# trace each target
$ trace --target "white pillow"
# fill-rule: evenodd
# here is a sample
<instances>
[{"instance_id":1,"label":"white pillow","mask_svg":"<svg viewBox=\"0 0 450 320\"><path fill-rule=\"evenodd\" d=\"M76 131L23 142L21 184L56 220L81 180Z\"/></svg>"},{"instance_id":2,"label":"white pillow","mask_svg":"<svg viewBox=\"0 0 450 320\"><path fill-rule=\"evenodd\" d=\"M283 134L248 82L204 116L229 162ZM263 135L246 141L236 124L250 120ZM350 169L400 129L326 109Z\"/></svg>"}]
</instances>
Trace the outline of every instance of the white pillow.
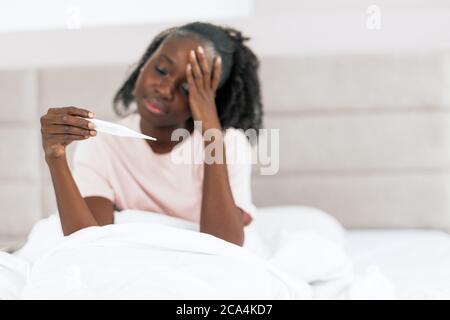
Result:
<instances>
[{"instance_id":1,"label":"white pillow","mask_svg":"<svg viewBox=\"0 0 450 320\"><path fill-rule=\"evenodd\" d=\"M267 246L273 248L277 246L277 242L281 234L307 230L312 231L333 242L344 247L346 243L345 230L334 217L316 208L301 206L275 206L271 207L261 207L257 208L257 213L253 222L255 228Z\"/></svg>"}]
</instances>

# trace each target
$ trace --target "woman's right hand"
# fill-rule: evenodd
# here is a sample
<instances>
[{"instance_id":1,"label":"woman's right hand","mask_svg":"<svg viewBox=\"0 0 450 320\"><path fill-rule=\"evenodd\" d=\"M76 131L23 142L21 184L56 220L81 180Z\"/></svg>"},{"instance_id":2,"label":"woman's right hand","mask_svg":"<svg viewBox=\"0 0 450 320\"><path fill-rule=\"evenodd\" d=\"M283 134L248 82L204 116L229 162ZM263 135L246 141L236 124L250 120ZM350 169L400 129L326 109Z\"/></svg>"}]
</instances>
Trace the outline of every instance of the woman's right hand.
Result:
<instances>
[{"instance_id":1,"label":"woman's right hand","mask_svg":"<svg viewBox=\"0 0 450 320\"><path fill-rule=\"evenodd\" d=\"M87 110L74 107L64 107L62 108L50 108L46 114L42 116L40 120L41 124L41 128L42 142L45 154L46 161L66 156L65 155L65 149L72 141L81 140L85 140L96 135L96 131L94 129L95 125L84 118L93 118L94 114Z\"/></svg>"}]
</instances>

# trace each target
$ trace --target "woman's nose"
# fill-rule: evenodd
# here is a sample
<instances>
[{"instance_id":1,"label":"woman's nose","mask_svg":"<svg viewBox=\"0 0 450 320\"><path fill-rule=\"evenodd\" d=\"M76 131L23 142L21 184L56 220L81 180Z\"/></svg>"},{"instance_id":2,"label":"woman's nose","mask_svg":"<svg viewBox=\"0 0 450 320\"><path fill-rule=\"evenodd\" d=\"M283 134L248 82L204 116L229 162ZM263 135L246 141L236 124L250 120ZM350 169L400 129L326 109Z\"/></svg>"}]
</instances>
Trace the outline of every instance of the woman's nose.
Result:
<instances>
[{"instance_id":1,"label":"woman's nose","mask_svg":"<svg viewBox=\"0 0 450 320\"><path fill-rule=\"evenodd\" d=\"M165 99L170 100L173 98L173 86L167 83L162 83L155 89L157 89L157 93L161 96L160 97Z\"/></svg>"}]
</instances>

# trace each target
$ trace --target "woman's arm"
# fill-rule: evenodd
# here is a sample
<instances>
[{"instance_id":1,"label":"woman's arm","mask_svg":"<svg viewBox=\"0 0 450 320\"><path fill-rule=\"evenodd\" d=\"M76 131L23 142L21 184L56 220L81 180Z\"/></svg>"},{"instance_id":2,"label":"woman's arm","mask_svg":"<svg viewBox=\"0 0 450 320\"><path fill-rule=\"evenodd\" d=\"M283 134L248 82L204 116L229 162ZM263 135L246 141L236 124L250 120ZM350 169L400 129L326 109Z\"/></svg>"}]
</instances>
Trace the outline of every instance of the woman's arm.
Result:
<instances>
[{"instance_id":1,"label":"woman's arm","mask_svg":"<svg viewBox=\"0 0 450 320\"><path fill-rule=\"evenodd\" d=\"M97 222L99 226L102 226L114 223L114 205L112 201L104 197L98 196L92 196L86 197L84 199L92 214Z\"/></svg>"},{"instance_id":2,"label":"woman's arm","mask_svg":"<svg viewBox=\"0 0 450 320\"><path fill-rule=\"evenodd\" d=\"M67 163L66 156L47 160L55 192L56 200L64 235L68 235L81 229L92 226L98 226L98 224L91 212L85 201L82 197L70 171Z\"/></svg>"},{"instance_id":3,"label":"woman's arm","mask_svg":"<svg viewBox=\"0 0 450 320\"><path fill-rule=\"evenodd\" d=\"M225 154L226 150L223 140L223 135L221 131L216 131L214 138L214 143L222 149L222 155L223 163L218 163L204 164L204 171L203 192L200 223L200 231L211 234L222 239L233 243L242 246L244 241L244 224L242 219L243 215L242 211L236 206L233 198L229 181ZM205 142L205 146L211 142Z\"/></svg>"},{"instance_id":4,"label":"woman's arm","mask_svg":"<svg viewBox=\"0 0 450 320\"><path fill-rule=\"evenodd\" d=\"M61 222L64 235L68 235L83 228L98 225L98 224L80 193L73 178L68 165L66 155L66 146L72 142L78 140L85 140L96 134L92 124L84 118L92 118L93 114L87 110L73 107L68 107L64 108L52 108L40 119L41 125L42 143L45 155L45 159L50 171L58 207Z\"/></svg>"},{"instance_id":5,"label":"woman's arm","mask_svg":"<svg viewBox=\"0 0 450 320\"><path fill-rule=\"evenodd\" d=\"M192 115L194 120L201 121L203 134L210 129L213 129L207 133L211 133L214 138L212 141L205 141L205 150L209 143L214 143L222 153L221 162L204 163L204 172L203 191L200 224L200 231L208 233L238 245L243 245L244 239L242 212L235 204L233 198L229 181L225 154L224 135L219 120L215 103L215 93L219 83L221 71L221 61L220 57L215 57L210 73L210 67L205 56L205 51L200 46L196 51L192 50L189 56L189 64L187 65L186 72L189 90L189 101Z\"/></svg>"}]
</instances>

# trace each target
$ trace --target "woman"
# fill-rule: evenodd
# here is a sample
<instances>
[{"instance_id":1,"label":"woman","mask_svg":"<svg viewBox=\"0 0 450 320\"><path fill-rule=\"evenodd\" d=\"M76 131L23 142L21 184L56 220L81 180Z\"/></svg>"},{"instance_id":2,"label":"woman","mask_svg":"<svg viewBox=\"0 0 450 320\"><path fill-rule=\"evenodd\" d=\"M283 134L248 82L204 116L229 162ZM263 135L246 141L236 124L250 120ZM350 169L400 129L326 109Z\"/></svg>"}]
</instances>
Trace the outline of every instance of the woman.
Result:
<instances>
[{"instance_id":1,"label":"woman","mask_svg":"<svg viewBox=\"0 0 450 320\"><path fill-rule=\"evenodd\" d=\"M248 142L241 130L261 128L262 109L259 81L257 76L258 60L254 54L244 43L247 39L238 31L209 24L196 22L164 31L154 39L140 60L136 68L118 91L114 100L117 113L121 108L127 112L132 105L137 105L137 112L126 117L120 123L145 134L155 137L156 141L121 138L97 134L93 125L88 119L95 115L88 110L75 107L51 108L41 119L42 138L46 161L51 174L63 231L66 236L85 227L112 224L114 209L137 209L167 214L199 223L201 231L238 245L244 245L244 226L251 222L255 210L251 201L250 182L251 165L227 164L230 154L248 153ZM213 131L214 143L222 143L220 152L226 155L222 163L176 164L169 157L186 143L170 139L175 129L187 129L191 134L189 138L195 152L203 152L212 141L201 138L204 133ZM66 146L75 140L86 140L78 143L74 161L74 177L70 172L66 157ZM201 121L201 131L194 128L194 121ZM232 148L230 141L237 141Z\"/></svg>"}]
</instances>

